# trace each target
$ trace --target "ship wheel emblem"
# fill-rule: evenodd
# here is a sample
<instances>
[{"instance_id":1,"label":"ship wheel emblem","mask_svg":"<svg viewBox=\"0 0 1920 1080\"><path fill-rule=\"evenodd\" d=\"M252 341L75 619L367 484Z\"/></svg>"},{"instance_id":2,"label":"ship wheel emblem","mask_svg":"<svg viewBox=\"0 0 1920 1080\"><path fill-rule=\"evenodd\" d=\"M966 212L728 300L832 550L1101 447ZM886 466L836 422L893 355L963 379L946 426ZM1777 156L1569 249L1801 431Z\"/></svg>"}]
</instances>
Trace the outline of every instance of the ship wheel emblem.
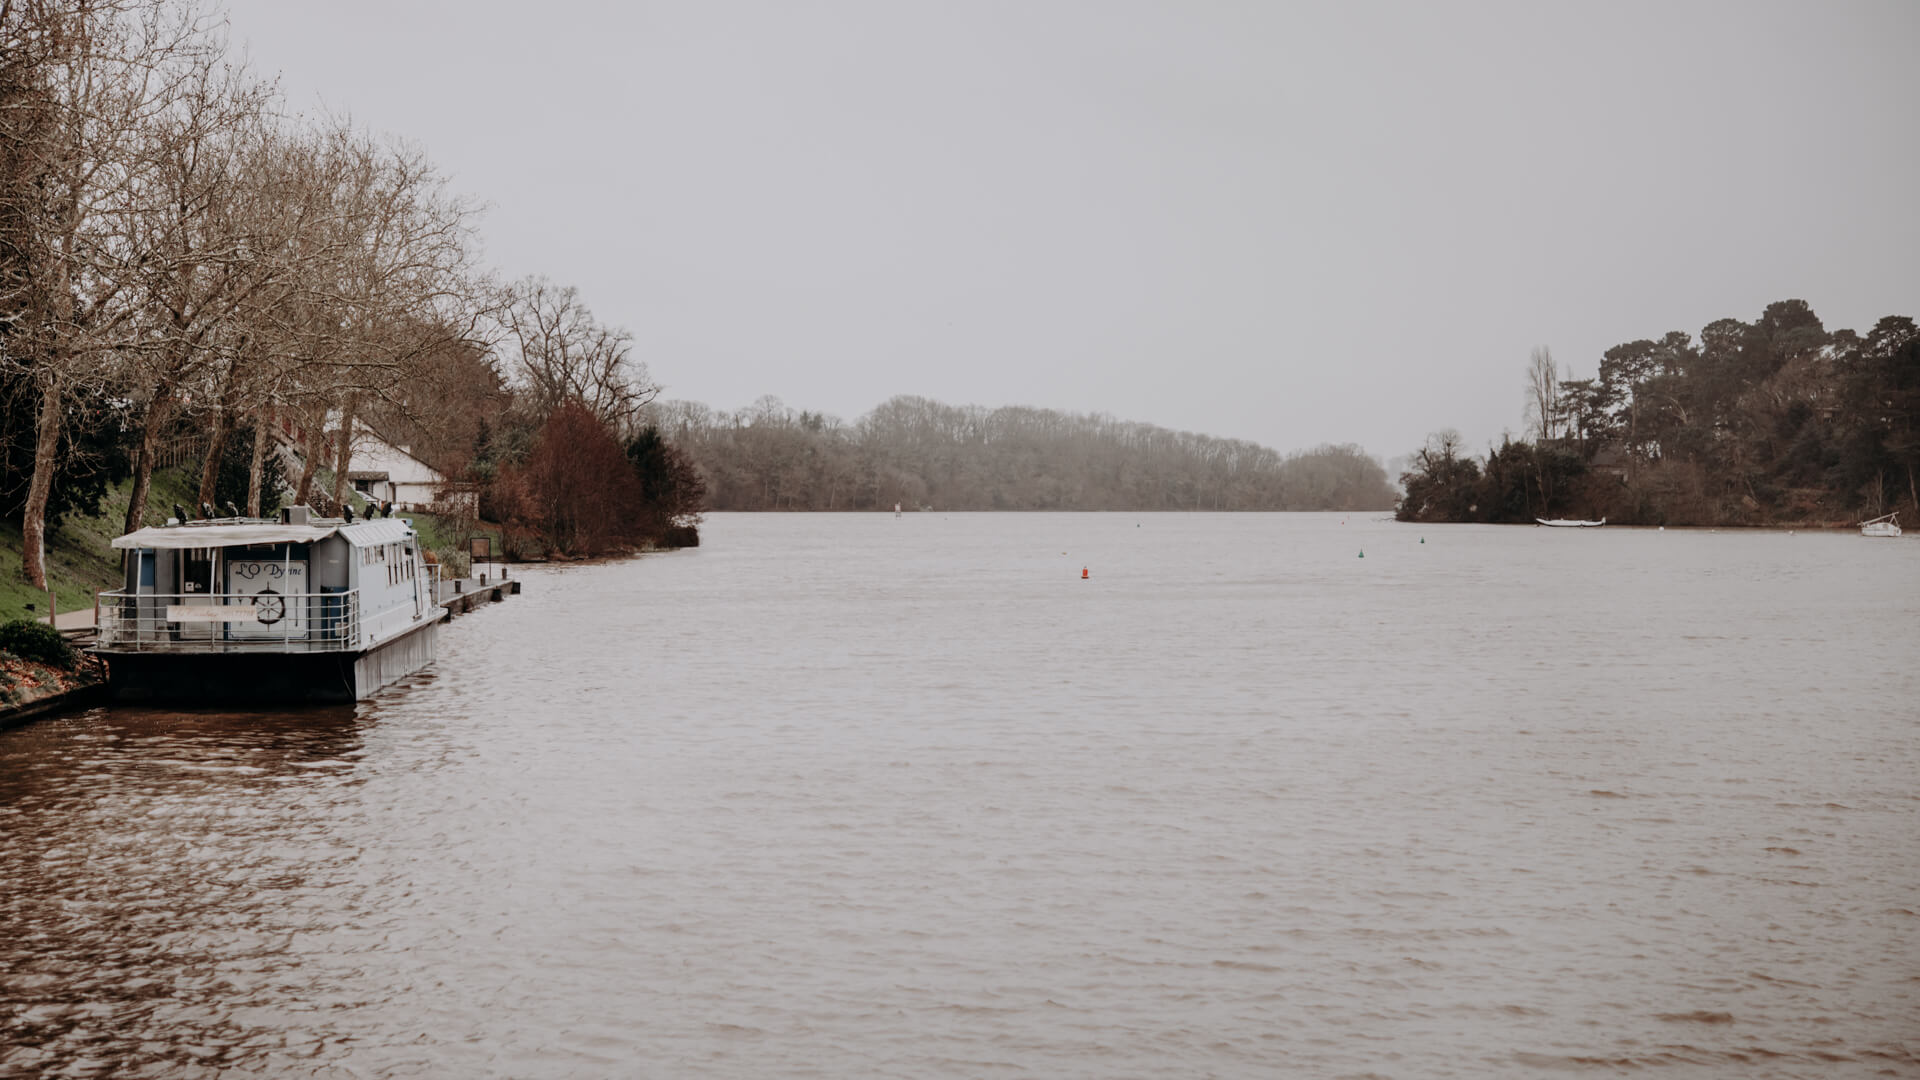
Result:
<instances>
[{"instance_id":1,"label":"ship wheel emblem","mask_svg":"<svg viewBox=\"0 0 1920 1080\"><path fill-rule=\"evenodd\" d=\"M283 597L269 588L255 595L253 599L257 621L263 624L271 625L281 620L285 615L285 605Z\"/></svg>"}]
</instances>

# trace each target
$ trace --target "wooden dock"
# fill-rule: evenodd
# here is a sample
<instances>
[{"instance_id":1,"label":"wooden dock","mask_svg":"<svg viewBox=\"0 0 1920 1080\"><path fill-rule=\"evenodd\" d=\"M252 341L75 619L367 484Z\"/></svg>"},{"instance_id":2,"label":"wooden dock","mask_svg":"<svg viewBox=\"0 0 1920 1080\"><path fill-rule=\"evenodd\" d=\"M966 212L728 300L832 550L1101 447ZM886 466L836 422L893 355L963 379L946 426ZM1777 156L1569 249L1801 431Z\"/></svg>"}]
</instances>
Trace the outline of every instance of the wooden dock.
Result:
<instances>
[{"instance_id":1,"label":"wooden dock","mask_svg":"<svg viewBox=\"0 0 1920 1080\"><path fill-rule=\"evenodd\" d=\"M461 578L442 580L435 583L435 598L449 620L456 615L468 613L483 605L504 601L509 596L518 594L521 589L519 580L482 575L474 578Z\"/></svg>"}]
</instances>

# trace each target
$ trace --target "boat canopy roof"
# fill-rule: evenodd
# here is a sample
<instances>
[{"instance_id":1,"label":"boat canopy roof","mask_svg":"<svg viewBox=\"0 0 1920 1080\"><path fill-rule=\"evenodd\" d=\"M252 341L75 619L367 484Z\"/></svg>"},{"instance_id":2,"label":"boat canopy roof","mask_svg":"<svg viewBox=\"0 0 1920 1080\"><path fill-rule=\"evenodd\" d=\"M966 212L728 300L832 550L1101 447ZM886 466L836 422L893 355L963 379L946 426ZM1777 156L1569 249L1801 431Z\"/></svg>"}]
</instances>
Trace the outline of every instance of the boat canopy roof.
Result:
<instances>
[{"instance_id":1,"label":"boat canopy roof","mask_svg":"<svg viewBox=\"0 0 1920 1080\"><path fill-rule=\"evenodd\" d=\"M404 519L385 518L360 521L339 527L336 531L351 544L357 547L368 547L381 544L401 542L414 536L415 532L410 523Z\"/></svg>"},{"instance_id":2,"label":"boat canopy roof","mask_svg":"<svg viewBox=\"0 0 1920 1080\"><path fill-rule=\"evenodd\" d=\"M337 534L358 548L405 540L415 534L408 522L395 519L379 519L346 524L285 524L264 521L226 522L147 527L113 539L112 546L117 549L185 549L316 542Z\"/></svg>"}]
</instances>

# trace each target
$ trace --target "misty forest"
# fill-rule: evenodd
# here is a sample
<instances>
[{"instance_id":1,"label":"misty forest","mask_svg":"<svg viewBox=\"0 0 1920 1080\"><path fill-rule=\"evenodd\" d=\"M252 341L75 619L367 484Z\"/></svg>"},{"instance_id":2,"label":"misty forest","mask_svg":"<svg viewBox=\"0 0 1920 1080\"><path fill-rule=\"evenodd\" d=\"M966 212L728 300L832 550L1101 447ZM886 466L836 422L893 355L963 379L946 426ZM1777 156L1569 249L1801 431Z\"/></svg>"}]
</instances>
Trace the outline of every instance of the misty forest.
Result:
<instances>
[{"instance_id":1,"label":"misty forest","mask_svg":"<svg viewBox=\"0 0 1920 1080\"><path fill-rule=\"evenodd\" d=\"M890 399L851 424L818 413L793 411L772 397L738 412L715 411L694 402L661 402L652 408L659 428L692 457L702 473L710 506L717 510L863 510L929 506L944 510L1390 510L1396 497L1383 468L1358 446L1327 446L1287 455L1248 442L1166 430L1149 424L1025 407L950 406L916 396Z\"/></svg>"},{"instance_id":2,"label":"misty forest","mask_svg":"<svg viewBox=\"0 0 1920 1080\"><path fill-rule=\"evenodd\" d=\"M1920 331L1910 316L1883 317L1864 335L1848 329L1828 330L1805 300L1771 303L1754 322L1726 318L1709 323L1696 337L1683 331L1623 343L1605 351L1594 378L1576 379L1557 369L1549 351L1536 348L1525 374L1527 434L1476 456L1451 429L1437 432L1413 455L1397 517L1412 521L1521 522L1560 516L1649 525L1841 524L1898 510L1920 521Z\"/></svg>"}]
</instances>

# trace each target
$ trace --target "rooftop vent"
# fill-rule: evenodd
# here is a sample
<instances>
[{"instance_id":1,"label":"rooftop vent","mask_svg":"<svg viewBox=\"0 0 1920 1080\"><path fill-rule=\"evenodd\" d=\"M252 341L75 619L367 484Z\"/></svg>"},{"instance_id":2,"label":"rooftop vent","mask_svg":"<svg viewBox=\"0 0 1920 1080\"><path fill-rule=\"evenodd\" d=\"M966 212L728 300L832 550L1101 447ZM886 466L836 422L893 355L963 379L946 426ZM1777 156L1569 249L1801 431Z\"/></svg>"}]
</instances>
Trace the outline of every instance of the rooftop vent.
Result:
<instances>
[{"instance_id":1,"label":"rooftop vent","mask_svg":"<svg viewBox=\"0 0 1920 1080\"><path fill-rule=\"evenodd\" d=\"M303 504L298 506L284 507L280 509L280 520L282 525L306 525L310 524L311 509Z\"/></svg>"}]
</instances>

